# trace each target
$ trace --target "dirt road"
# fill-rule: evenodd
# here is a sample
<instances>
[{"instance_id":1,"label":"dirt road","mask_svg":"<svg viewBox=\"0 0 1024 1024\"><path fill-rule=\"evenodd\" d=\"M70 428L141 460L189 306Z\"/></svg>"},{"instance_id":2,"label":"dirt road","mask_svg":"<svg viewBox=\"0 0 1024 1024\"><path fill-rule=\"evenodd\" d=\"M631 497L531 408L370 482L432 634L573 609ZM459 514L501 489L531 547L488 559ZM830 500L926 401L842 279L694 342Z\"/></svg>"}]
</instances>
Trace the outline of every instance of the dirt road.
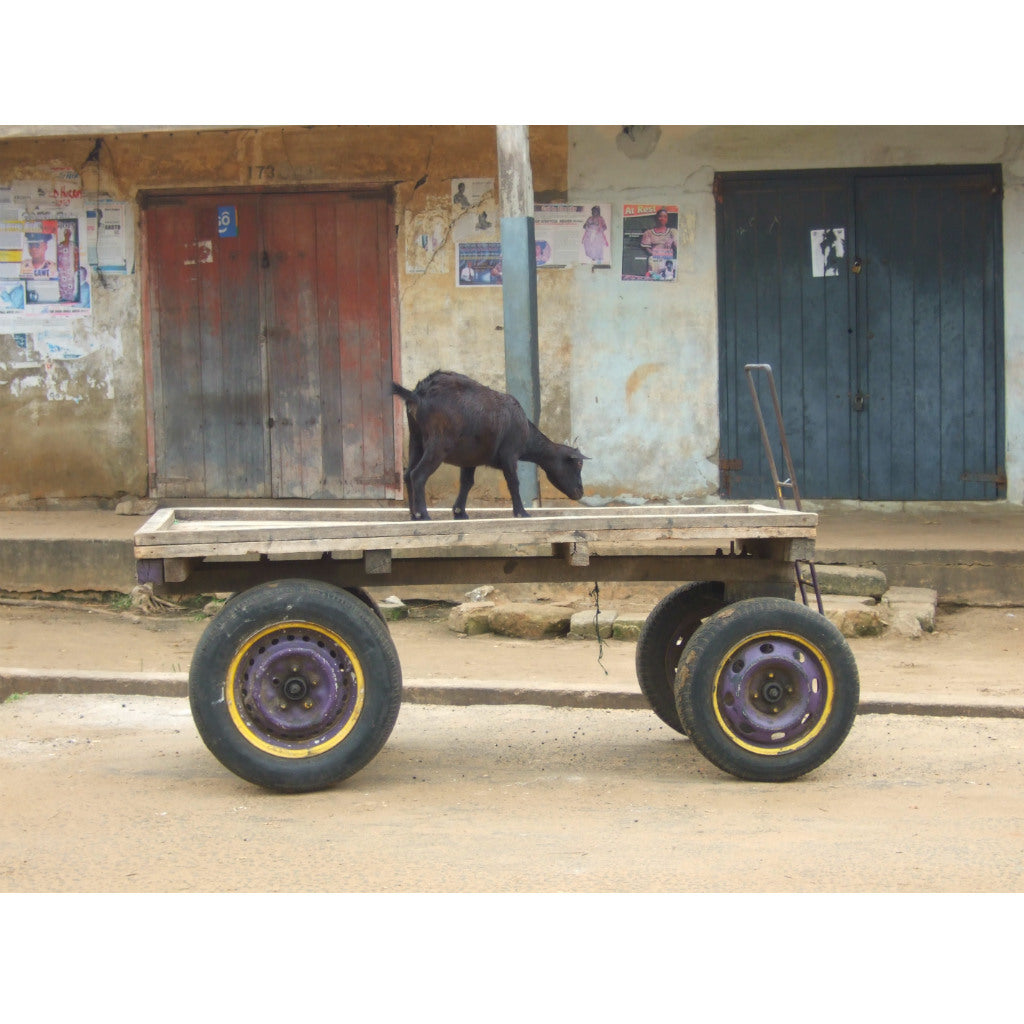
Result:
<instances>
[{"instance_id":1,"label":"dirt road","mask_svg":"<svg viewBox=\"0 0 1024 1024\"><path fill-rule=\"evenodd\" d=\"M392 739L374 762L347 783L323 793L292 797L266 793L230 775L204 748L180 698L23 696L0 705L0 891L962 891L1019 891L1024 881L1019 852L1024 831L1024 720L861 716L843 747L826 765L799 781L779 786L746 785L719 772L650 712L569 710L519 706L478 708L404 706ZM852 640L864 691L1021 699L1024 611L967 609L940 616L937 633L914 640L891 638ZM0 609L0 665L184 672L204 622L180 617L132 619L102 611L5 608ZM615 680L635 687L632 644L588 642L457 638L436 615L396 623L393 630L407 679L473 679L522 683L546 679L592 686Z\"/></svg>"},{"instance_id":2,"label":"dirt road","mask_svg":"<svg viewBox=\"0 0 1024 1024\"><path fill-rule=\"evenodd\" d=\"M0 891L457 892L553 891L698 892L1019 891L1024 883L1020 851L1024 835L1024 721L890 716L862 716L839 753L817 771L792 784L744 784L717 771L686 741L645 712L514 708L404 707L391 740L375 761L345 784L313 795L283 796L258 789L224 771L196 737L184 699L36 695L0 706Z\"/></svg>"}]
</instances>

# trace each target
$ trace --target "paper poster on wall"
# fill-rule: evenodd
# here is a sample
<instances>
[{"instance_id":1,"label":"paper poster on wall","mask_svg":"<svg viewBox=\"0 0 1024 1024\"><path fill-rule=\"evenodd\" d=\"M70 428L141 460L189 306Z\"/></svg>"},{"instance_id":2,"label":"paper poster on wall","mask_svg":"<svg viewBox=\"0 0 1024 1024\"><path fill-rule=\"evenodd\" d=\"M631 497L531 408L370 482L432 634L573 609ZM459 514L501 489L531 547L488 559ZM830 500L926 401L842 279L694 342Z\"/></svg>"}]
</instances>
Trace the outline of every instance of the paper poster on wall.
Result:
<instances>
[{"instance_id":1,"label":"paper poster on wall","mask_svg":"<svg viewBox=\"0 0 1024 1024\"><path fill-rule=\"evenodd\" d=\"M591 204L541 204L534 208L534 228L537 247L537 266L608 265L610 258L610 231L611 205Z\"/></svg>"},{"instance_id":2,"label":"paper poster on wall","mask_svg":"<svg viewBox=\"0 0 1024 1024\"><path fill-rule=\"evenodd\" d=\"M94 208L88 211L88 263L106 274L129 274L134 272L134 225L128 204L110 199L98 199Z\"/></svg>"},{"instance_id":3,"label":"paper poster on wall","mask_svg":"<svg viewBox=\"0 0 1024 1024\"><path fill-rule=\"evenodd\" d=\"M0 190L0 316L8 329L23 319L41 326L44 319L54 322L62 318L88 314L91 310L91 291L88 266L82 258L86 235L86 218L80 183L76 171L54 167L49 178L17 182Z\"/></svg>"},{"instance_id":4,"label":"paper poster on wall","mask_svg":"<svg viewBox=\"0 0 1024 1024\"><path fill-rule=\"evenodd\" d=\"M417 212L405 211L406 272L412 274L439 273L447 274L450 270L451 261L450 254L451 247L447 244L449 238L450 224L445 203L430 202L426 209Z\"/></svg>"},{"instance_id":5,"label":"paper poster on wall","mask_svg":"<svg viewBox=\"0 0 1024 1024\"><path fill-rule=\"evenodd\" d=\"M496 241L498 236L498 221L497 202L493 179L452 179L451 186L451 208L452 236L456 242Z\"/></svg>"},{"instance_id":6,"label":"paper poster on wall","mask_svg":"<svg viewBox=\"0 0 1024 1024\"><path fill-rule=\"evenodd\" d=\"M841 227L818 229L810 231L812 277L834 277L839 275L839 267L846 255L845 228Z\"/></svg>"},{"instance_id":7,"label":"paper poster on wall","mask_svg":"<svg viewBox=\"0 0 1024 1024\"><path fill-rule=\"evenodd\" d=\"M458 242L457 247L457 271L456 280L459 287L500 285L502 281L502 260L500 243L474 243Z\"/></svg>"},{"instance_id":8,"label":"paper poster on wall","mask_svg":"<svg viewBox=\"0 0 1024 1024\"><path fill-rule=\"evenodd\" d=\"M622 270L621 277L623 281L676 281L677 272L679 212L676 206L657 204L625 204L623 208L622 251Z\"/></svg>"}]
</instances>

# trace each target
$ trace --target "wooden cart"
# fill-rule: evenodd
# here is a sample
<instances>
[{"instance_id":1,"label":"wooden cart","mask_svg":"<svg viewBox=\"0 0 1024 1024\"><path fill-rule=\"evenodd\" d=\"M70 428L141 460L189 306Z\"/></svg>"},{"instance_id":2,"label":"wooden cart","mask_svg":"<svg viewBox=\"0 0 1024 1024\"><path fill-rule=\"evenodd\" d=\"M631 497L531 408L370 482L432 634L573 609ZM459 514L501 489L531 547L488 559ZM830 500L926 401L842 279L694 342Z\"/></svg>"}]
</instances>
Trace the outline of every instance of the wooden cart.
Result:
<instances>
[{"instance_id":1,"label":"wooden cart","mask_svg":"<svg viewBox=\"0 0 1024 1024\"><path fill-rule=\"evenodd\" d=\"M477 512L468 520L411 521L402 509L169 507L154 514L134 537L139 580L167 593L234 593L203 633L192 660L189 687L192 712L202 739L223 765L254 784L290 792L316 790L345 779L366 765L383 747L397 719L402 697L401 667L387 625L366 588L447 584L665 582L670 590L647 619L635 652L639 685L657 715L672 728L686 734L715 765L743 779L774 781L792 779L816 768L838 749L852 725L860 695L856 665L844 638L819 611L795 599L803 561L812 564L817 516L754 504L621 508L546 508L516 520L505 510Z\"/></svg>"}]
</instances>

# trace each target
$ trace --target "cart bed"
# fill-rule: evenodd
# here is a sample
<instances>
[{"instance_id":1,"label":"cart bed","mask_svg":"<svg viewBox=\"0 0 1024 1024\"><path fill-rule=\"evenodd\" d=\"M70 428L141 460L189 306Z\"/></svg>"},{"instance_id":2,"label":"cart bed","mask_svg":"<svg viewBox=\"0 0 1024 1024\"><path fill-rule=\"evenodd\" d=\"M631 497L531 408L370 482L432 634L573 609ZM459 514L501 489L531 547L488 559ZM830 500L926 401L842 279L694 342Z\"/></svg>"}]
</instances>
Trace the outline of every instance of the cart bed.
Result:
<instances>
[{"instance_id":1,"label":"cart bed","mask_svg":"<svg viewBox=\"0 0 1024 1024\"><path fill-rule=\"evenodd\" d=\"M652 581L715 579L755 584L793 579L793 561L813 558L817 514L753 504L584 508L578 506L535 509L529 518L515 519L505 510L475 511L469 520L452 520L448 511L432 510L433 520L412 522L404 509L176 507L158 510L134 536L139 580L180 592L226 591L293 576L328 580L344 587L414 585L433 583Z\"/></svg>"}]
</instances>

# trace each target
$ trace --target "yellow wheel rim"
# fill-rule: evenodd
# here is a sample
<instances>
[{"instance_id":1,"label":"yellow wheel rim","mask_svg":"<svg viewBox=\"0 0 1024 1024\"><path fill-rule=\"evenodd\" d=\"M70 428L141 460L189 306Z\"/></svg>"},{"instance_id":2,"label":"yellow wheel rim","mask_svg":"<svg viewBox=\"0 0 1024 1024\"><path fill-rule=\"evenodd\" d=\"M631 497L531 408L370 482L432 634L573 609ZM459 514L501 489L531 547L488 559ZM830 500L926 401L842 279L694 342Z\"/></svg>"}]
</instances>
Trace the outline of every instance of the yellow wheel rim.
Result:
<instances>
[{"instance_id":1,"label":"yellow wheel rim","mask_svg":"<svg viewBox=\"0 0 1024 1024\"><path fill-rule=\"evenodd\" d=\"M733 743L746 750L762 755L779 756L805 747L821 733L831 716L835 690L835 682L829 661L815 645L795 634L777 631L766 631L743 638L720 660L715 674L713 700L714 712L719 725Z\"/></svg>"},{"instance_id":2,"label":"yellow wheel rim","mask_svg":"<svg viewBox=\"0 0 1024 1024\"><path fill-rule=\"evenodd\" d=\"M322 626L310 622L298 621L275 624L259 631L241 644L227 671L225 697L232 721L247 742L261 750L283 758L318 757L342 743L358 722L365 700L365 682L359 658L342 637Z\"/></svg>"}]
</instances>

